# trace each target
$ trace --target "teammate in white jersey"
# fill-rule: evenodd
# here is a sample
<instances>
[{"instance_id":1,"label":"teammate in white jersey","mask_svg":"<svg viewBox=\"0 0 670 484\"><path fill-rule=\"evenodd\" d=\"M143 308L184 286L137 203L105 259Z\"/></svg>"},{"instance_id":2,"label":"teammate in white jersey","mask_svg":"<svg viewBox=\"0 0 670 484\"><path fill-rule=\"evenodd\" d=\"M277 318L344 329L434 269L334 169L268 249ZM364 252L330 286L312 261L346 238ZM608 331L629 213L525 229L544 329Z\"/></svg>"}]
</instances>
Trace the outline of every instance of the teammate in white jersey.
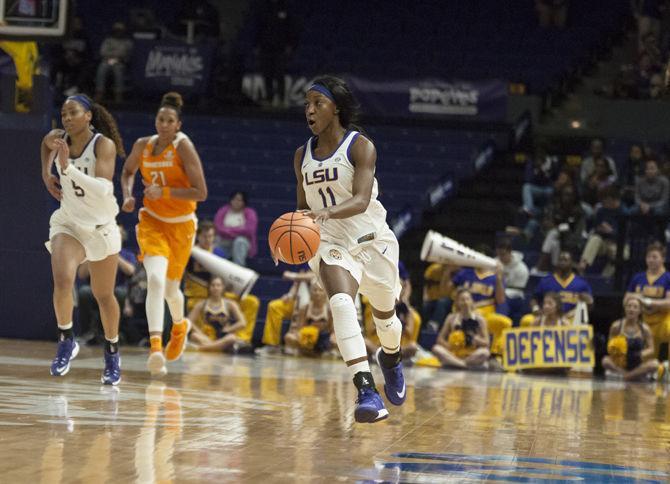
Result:
<instances>
[{"instance_id":1,"label":"teammate in white jersey","mask_svg":"<svg viewBox=\"0 0 670 484\"><path fill-rule=\"evenodd\" d=\"M60 208L55 211L50 220L49 241L45 244L50 252L54 284L53 302L59 331L59 340L57 354L52 363L50 373L55 376L62 376L69 372L71 360L76 357L80 347L74 338L72 321L73 301L73 287L78 266L85 261L89 261L92 291L99 305L106 340L104 351L105 366L101 380L104 384L116 385L120 382L121 376L118 348L119 306L114 294L119 252L121 248L121 236L115 220L119 209L114 195L113 178L116 155L125 156L121 138L114 119L106 109L82 94L68 97L62 106L61 114L64 130L56 129L46 134L41 145L42 178L50 194L60 201Z\"/></svg>"},{"instance_id":2,"label":"teammate in white jersey","mask_svg":"<svg viewBox=\"0 0 670 484\"><path fill-rule=\"evenodd\" d=\"M358 321L354 300L359 291L369 298L381 347L376 356L385 380L385 395L393 405L402 405L406 396L400 349L402 325L395 313L395 306L401 287L398 266L399 249L397 240L386 223L386 211L377 198L378 191L375 176L376 151L373 143L355 128L357 103L345 82L337 77L323 76L315 80L305 96L305 112L309 128L314 136L295 152L294 165L297 182L297 205L321 226L321 242L317 254L309 263L314 272L318 274L329 296L335 333L340 351L350 371L358 391L355 419L359 422L374 422L387 418L388 412L376 389L369 365L364 341Z\"/></svg>"}]
</instances>

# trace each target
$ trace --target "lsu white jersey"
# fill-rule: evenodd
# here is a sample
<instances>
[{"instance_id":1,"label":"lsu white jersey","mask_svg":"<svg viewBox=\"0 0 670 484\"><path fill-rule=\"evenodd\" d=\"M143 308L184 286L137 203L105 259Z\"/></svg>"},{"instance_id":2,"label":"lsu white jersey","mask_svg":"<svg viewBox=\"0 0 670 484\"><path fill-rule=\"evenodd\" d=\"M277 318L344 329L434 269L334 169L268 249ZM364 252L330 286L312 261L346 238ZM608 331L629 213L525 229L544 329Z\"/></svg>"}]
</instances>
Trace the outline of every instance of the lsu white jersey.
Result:
<instances>
[{"instance_id":1,"label":"lsu white jersey","mask_svg":"<svg viewBox=\"0 0 670 484\"><path fill-rule=\"evenodd\" d=\"M53 162L59 175L62 195L61 202L61 209L72 223L84 226L99 226L107 224L114 220L119 211L118 204L114 196L112 182L109 181L112 189L105 195L88 193L71 179L62 173L56 158L55 150L52 154ZM95 146L102 134L96 133L89 141L79 157L68 159L71 165L88 176L95 177L96 169L96 163ZM63 139L68 139L66 134Z\"/></svg>"},{"instance_id":2,"label":"lsu white jersey","mask_svg":"<svg viewBox=\"0 0 670 484\"><path fill-rule=\"evenodd\" d=\"M316 138L312 138L305 144L302 165L303 186L308 206L313 210L321 209L339 204L353 196L354 165L350 159L350 148L360 134L355 131L348 131L344 136L339 146L330 157L320 159L315 157L312 150ZM365 212L348 218L340 219L330 219L320 225L322 240L341 245L349 250L353 250L362 243L373 240L387 229L386 218L386 210L377 198L378 194L378 183L374 177L370 202Z\"/></svg>"}]
</instances>

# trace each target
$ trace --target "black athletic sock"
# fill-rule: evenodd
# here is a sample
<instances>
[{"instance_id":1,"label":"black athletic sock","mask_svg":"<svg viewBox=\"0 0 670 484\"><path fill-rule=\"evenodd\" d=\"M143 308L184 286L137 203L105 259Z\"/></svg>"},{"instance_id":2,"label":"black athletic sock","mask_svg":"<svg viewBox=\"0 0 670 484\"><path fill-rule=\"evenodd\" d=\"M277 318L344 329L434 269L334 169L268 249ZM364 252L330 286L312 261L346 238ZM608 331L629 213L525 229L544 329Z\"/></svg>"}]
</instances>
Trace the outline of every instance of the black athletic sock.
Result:
<instances>
[{"instance_id":1,"label":"black athletic sock","mask_svg":"<svg viewBox=\"0 0 670 484\"><path fill-rule=\"evenodd\" d=\"M105 340L105 351L110 354L114 354L118 352L118 342L113 343L107 340Z\"/></svg>"},{"instance_id":2,"label":"black athletic sock","mask_svg":"<svg viewBox=\"0 0 670 484\"><path fill-rule=\"evenodd\" d=\"M74 338L73 328L71 328L64 330L59 328L59 341L63 341L67 339L73 340Z\"/></svg>"},{"instance_id":3,"label":"black athletic sock","mask_svg":"<svg viewBox=\"0 0 670 484\"><path fill-rule=\"evenodd\" d=\"M359 391L364 388L373 389L371 390L377 391L372 374L371 372L359 372L354 375L353 380L354 384Z\"/></svg>"},{"instance_id":4,"label":"black athletic sock","mask_svg":"<svg viewBox=\"0 0 670 484\"><path fill-rule=\"evenodd\" d=\"M389 354L382 349L379 355L379 359L380 365L387 369L392 368L398 365L401 361L401 352L400 350L395 353Z\"/></svg>"}]
</instances>

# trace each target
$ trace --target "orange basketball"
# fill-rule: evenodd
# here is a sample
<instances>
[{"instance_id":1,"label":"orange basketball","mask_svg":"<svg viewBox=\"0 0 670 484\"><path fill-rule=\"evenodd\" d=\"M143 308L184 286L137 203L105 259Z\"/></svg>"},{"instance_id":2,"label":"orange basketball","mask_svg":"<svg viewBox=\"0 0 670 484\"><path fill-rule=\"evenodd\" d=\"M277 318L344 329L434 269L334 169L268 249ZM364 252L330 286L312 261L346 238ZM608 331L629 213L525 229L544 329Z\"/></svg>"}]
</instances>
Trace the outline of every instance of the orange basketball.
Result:
<instances>
[{"instance_id":1,"label":"orange basketball","mask_svg":"<svg viewBox=\"0 0 670 484\"><path fill-rule=\"evenodd\" d=\"M283 262L296 265L304 263L311 259L316 253L320 243L320 233L318 225L309 217L299 212L289 212L282 215L274 221L270 229L268 238L270 249L275 258Z\"/></svg>"}]
</instances>

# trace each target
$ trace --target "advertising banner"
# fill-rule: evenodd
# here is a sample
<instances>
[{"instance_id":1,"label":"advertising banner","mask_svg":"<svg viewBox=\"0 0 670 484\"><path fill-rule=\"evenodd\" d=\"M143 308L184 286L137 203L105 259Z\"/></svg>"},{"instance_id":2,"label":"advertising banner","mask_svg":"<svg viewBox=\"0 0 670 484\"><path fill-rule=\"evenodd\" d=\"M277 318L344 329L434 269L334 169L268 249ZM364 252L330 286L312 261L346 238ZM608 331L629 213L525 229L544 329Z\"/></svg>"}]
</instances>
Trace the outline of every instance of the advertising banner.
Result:
<instances>
[{"instance_id":1,"label":"advertising banner","mask_svg":"<svg viewBox=\"0 0 670 484\"><path fill-rule=\"evenodd\" d=\"M140 41L134 43L131 67L131 72L134 86L143 92L162 93L171 90L175 90L183 94L201 94L205 92L210 78L213 50L211 46L203 44L193 45L172 42Z\"/></svg>"}]
</instances>

